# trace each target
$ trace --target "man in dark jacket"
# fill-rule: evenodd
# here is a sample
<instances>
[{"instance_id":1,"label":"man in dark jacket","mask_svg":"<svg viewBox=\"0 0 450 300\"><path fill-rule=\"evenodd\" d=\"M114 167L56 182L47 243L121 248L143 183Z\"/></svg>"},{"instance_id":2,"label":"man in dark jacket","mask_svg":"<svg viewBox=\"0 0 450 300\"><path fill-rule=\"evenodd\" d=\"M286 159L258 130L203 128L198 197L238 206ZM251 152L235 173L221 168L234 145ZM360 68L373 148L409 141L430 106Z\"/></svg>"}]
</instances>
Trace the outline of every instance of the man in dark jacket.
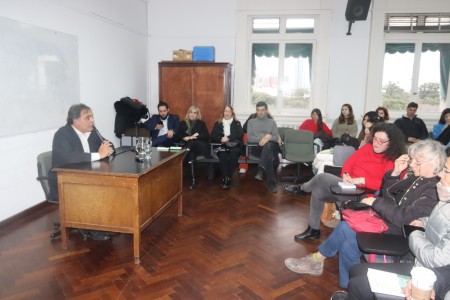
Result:
<instances>
[{"instance_id":1,"label":"man in dark jacket","mask_svg":"<svg viewBox=\"0 0 450 300\"><path fill-rule=\"evenodd\" d=\"M83 104L76 104L71 106L68 112L67 124L59 129L54 135L52 149L52 168L60 167L69 164L96 161L112 155L114 151L113 145L101 135L94 125L94 120L92 110L87 106ZM50 202L59 202L58 193L57 177L55 171L50 171L48 176L50 189ZM110 238L109 235L98 231L83 231L85 235L89 236L96 240L106 240Z\"/></svg>"},{"instance_id":2,"label":"man in dark jacket","mask_svg":"<svg viewBox=\"0 0 450 300\"><path fill-rule=\"evenodd\" d=\"M420 140L427 139L428 137L428 131L425 124L423 120L417 117L416 113L418 108L418 104L414 102L410 102L406 109L406 115L402 116L403 117L398 119L393 123L397 126L402 130L405 136L406 142L414 143Z\"/></svg>"},{"instance_id":3,"label":"man in dark jacket","mask_svg":"<svg viewBox=\"0 0 450 300\"><path fill-rule=\"evenodd\" d=\"M167 103L161 101L158 105L158 115L154 115L148 120L143 125L151 132L152 140L152 146L156 147L159 146L169 147L173 145L173 143L177 142L178 140L176 133L177 133L180 121L178 116L173 114L169 114L169 107Z\"/></svg>"},{"instance_id":4,"label":"man in dark jacket","mask_svg":"<svg viewBox=\"0 0 450 300\"><path fill-rule=\"evenodd\" d=\"M92 110L87 106L83 104L76 104L71 106L68 112L67 124L59 129L54 136L52 150L52 168L63 166L68 164L93 161L99 160L111 155L114 151L113 145L101 136L99 132L94 125L94 120ZM52 202L58 202L57 177L54 171L49 172L50 197Z\"/></svg>"}]
</instances>

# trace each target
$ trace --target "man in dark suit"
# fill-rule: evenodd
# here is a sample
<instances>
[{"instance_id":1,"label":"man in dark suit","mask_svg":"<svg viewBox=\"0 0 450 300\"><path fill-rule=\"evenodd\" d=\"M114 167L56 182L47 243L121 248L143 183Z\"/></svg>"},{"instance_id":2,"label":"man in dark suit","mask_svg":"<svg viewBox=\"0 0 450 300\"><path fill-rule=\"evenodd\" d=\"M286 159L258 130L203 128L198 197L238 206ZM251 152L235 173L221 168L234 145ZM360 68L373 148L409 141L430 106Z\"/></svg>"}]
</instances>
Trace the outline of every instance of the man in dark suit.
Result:
<instances>
[{"instance_id":1,"label":"man in dark suit","mask_svg":"<svg viewBox=\"0 0 450 300\"><path fill-rule=\"evenodd\" d=\"M59 129L54 135L52 149L52 169L58 167L73 163L96 161L109 156L114 153L114 147L108 140L104 139L94 125L94 120L92 110L87 106L83 104L76 104L71 106L68 112L67 124ZM50 171L48 176L50 189L50 202L59 202L58 193L57 177L55 171ZM89 237L95 240L107 240L110 238L109 234L101 231L87 230L79 230L85 237Z\"/></svg>"},{"instance_id":2,"label":"man in dark suit","mask_svg":"<svg viewBox=\"0 0 450 300\"><path fill-rule=\"evenodd\" d=\"M76 104L71 106L68 112L67 124L59 129L54 136L52 150L52 168L58 167L73 163L86 162L99 160L111 155L114 151L113 145L102 137L94 125L94 120L92 110L87 106L83 104ZM58 202L57 177L55 171L49 171L50 198L49 201L54 202Z\"/></svg>"},{"instance_id":3,"label":"man in dark suit","mask_svg":"<svg viewBox=\"0 0 450 300\"><path fill-rule=\"evenodd\" d=\"M176 133L177 133L180 121L178 116L173 114L169 114L169 107L167 103L161 101L158 105L158 114L153 115L150 119L145 122L144 125L151 133L152 139L152 146L156 147L159 146L169 147L173 145L173 143L177 142L178 140Z\"/></svg>"}]
</instances>

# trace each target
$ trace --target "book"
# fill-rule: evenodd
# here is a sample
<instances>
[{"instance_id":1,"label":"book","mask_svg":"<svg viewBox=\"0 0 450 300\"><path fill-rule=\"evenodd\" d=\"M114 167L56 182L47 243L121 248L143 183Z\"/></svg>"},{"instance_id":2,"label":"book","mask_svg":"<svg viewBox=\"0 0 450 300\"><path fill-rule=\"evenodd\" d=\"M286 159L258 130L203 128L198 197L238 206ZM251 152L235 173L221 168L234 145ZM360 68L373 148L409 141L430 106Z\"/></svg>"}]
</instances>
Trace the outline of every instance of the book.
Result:
<instances>
[{"instance_id":1,"label":"book","mask_svg":"<svg viewBox=\"0 0 450 300\"><path fill-rule=\"evenodd\" d=\"M344 189L356 189L356 185L342 182L340 182L338 183L341 188Z\"/></svg>"},{"instance_id":2,"label":"book","mask_svg":"<svg viewBox=\"0 0 450 300\"><path fill-rule=\"evenodd\" d=\"M181 151L182 147L176 146L171 146L170 149L171 152L176 152Z\"/></svg>"},{"instance_id":3,"label":"book","mask_svg":"<svg viewBox=\"0 0 450 300\"><path fill-rule=\"evenodd\" d=\"M158 148L157 146L157 151L161 151L168 152L169 151L169 147L163 147L159 146Z\"/></svg>"},{"instance_id":4,"label":"book","mask_svg":"<svg viewBox=\"0 0 450 300\"><path fill-rule=\"evenodd\" d=\"M407 283L412 277L408 276L395 273L378 270L369 268L367 274L372 293L373 292L401 297L404 297L403 290L407 285Z\"/></svg>"}]
</instances>

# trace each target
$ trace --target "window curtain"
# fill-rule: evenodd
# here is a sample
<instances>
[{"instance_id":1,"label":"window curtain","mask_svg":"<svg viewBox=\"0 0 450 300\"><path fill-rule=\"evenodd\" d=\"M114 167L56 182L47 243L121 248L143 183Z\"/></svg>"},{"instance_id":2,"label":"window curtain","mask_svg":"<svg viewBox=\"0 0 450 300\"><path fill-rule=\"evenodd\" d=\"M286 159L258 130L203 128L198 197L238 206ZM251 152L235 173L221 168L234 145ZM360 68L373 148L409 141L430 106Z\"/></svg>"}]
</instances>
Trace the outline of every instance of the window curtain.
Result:
<instances>
[{"instance_id":1,"label":"window curtain","mask_svg":"<svg viewBox=\"0 0 450 300\"><path fill-rule=\"evenodd\" d=\"M438 43L424 43L422 46L422 52L431 51L440 51L440 87L441 85L440 93L442 99L446 99L448 90L448 84L450 69L450 44ZM393 54L396 53L404 53L408 52L413 53L415 52L415 44L411 43L397 44L387 43L385 49L385 53Z\"/></svg>"},{"instance_id":2,"label":"window curtain","mask_svg":"<svg viewBox=\"0 0 450 300\"><path fill-rule=\"evenodd\" d=\"M273 57L279 57L279 43L258 44L256 43L252 45L252 67L251 86L253 86L256 70L256 57ZM307 57L309 61L310 75L311 77L312 59L312 44L286 44L285 56L286 58L291 57L297 58L300 57Z\"/></svg>"}]
</instances>

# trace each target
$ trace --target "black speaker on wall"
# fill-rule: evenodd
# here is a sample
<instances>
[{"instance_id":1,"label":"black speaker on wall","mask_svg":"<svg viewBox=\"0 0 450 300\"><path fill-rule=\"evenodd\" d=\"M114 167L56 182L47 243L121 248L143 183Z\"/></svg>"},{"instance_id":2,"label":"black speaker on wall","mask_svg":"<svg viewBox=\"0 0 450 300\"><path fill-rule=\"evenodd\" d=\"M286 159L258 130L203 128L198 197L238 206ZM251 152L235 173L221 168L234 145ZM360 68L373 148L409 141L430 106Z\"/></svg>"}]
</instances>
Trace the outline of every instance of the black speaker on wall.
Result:
<instances>
[{"instance_id":1,"label":"black speaker on wall","mask_svg":"<svg viewBox=\"0 0 450 300\"><path fill-rule=\"evenodd\" d=\"M368 15L369 8L371 3L371 0L348 0L347 6L345 14L347 22L348 21L355 21L366 20Z\"/></svg>"},{"instance_id":2,"label":"black speaker on wall","mask_svg":"<svg viewBox=\"0 0 450 300\"><path fill-rule=\"evenodd\" d=\"M352 25L355 21L359 21L366 20L368 15L369 9L371 2L371 0L348 0L347 6L345 14L346 19L349 23L347 35L351 35L351 29Z\"/></svg>"}]
</instances>

